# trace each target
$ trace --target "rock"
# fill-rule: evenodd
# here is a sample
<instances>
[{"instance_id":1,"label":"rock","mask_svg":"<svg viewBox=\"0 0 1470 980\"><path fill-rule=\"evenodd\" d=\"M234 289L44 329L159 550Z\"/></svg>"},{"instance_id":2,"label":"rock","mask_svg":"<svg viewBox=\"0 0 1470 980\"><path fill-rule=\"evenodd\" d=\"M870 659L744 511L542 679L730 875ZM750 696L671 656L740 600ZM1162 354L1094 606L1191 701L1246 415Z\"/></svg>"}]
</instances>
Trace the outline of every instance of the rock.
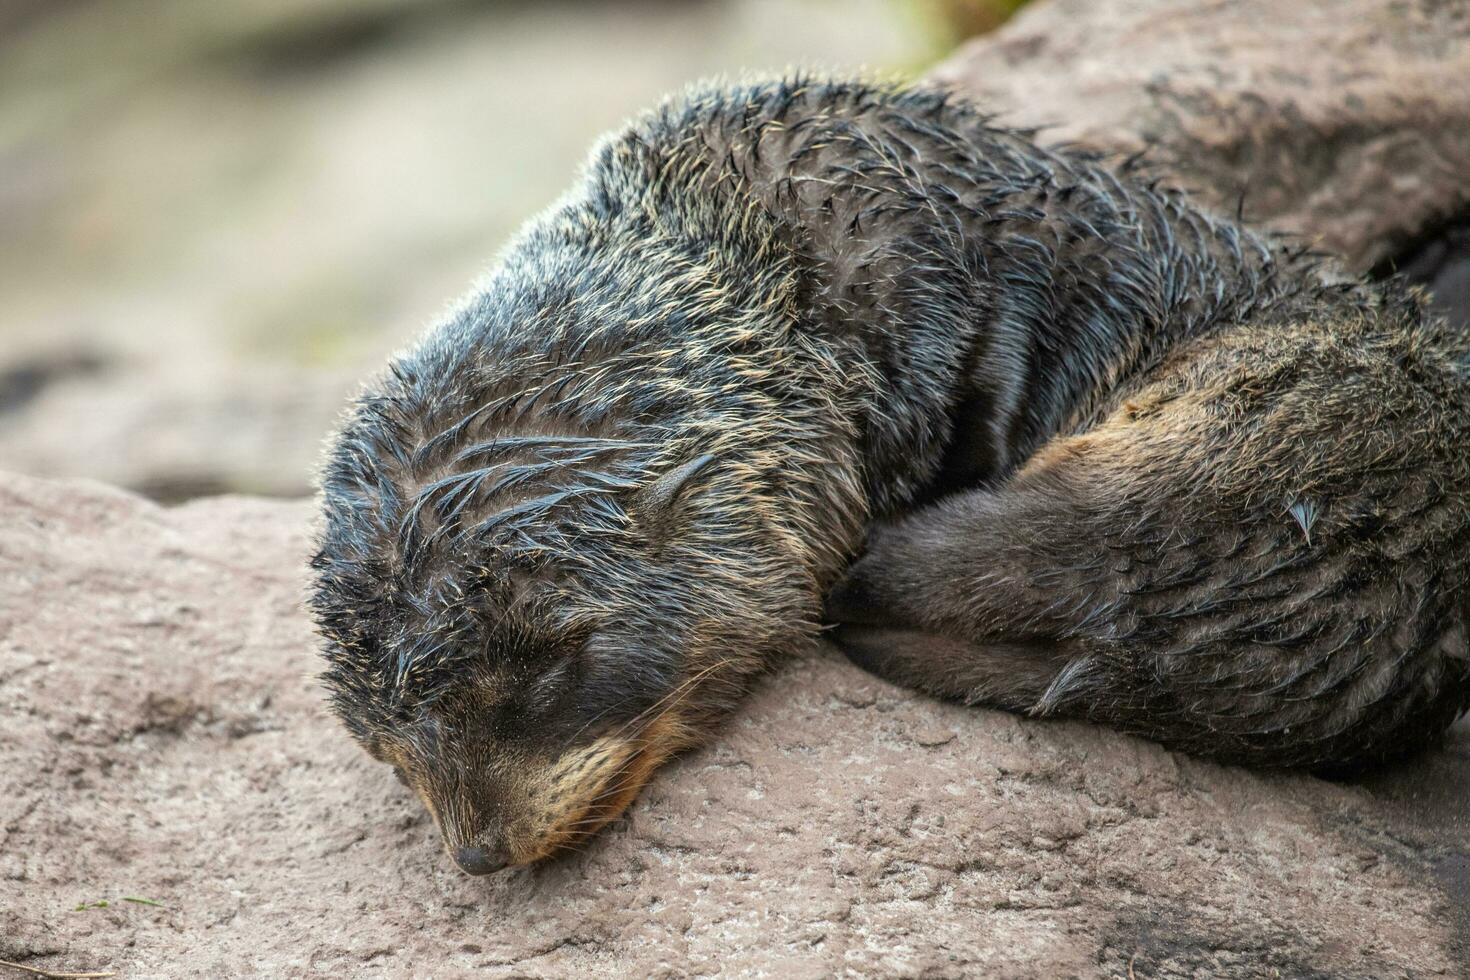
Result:
<instances>
[{"instance_id":1,"label":"rock","mask_svg":"<svg viewBox=\"0 0 1470 980\"><path fill-rule=\"evenodd\" d=\"M1306 235L1344 256L1361 272L1380 266L1423 239L1470 221L1470 26L1470 11L1464 4L1413 0L1349 0L1328 4L1249 0L1203 3L1193 0L1051 0L1031 4L1001 30L966 44L931 76L1002 111L1008 123L1049 126L1045 135L1127 154L1141 151L1215 209L1233 214L1241 204L1247 220Z\"/></svg>"},{"instance_id":2,"label":"rock","mask_svg":"<svg viewBox=\"0 0 1470 980\"><path fill-rule=\"evenodd\" d=\"M1357 784L1222 768L1082 723L1045 723L939 703L872 680L834 654L795 663L771 678L709 747L688 755L658 776L628 814L578 855L485 880L463 877L441 853L433 826L409 792L358 750L323 708L314 639L302 607L311 505L224 497L167 509L102 485L0 475L0 959L50 970L117 970L119 975L670 976L697 974L1110 977L1321 975L1356 977L1463 975L1470 967L1470 826L1463 803L1470 780L1470 731L1458 727L1447 749Z\"/></svg>"},{"instance_id":3,"label":"rock","mask_svg":"<svg viewBox=\"0 0 1470 980\"><path fill-rule=\"evenodd\" d=\"M167 503L227 492L299 497L309 492L319 445L360 383L340 370L267 369L243 359L230 363L215 361L206 367L193 358L173 359L174 348L164 345L154 360L88 350L84 342L62 341L26 354L8 350L12 366L0 368L0 461L36 474L95 476ZM363 364L358 377L372 369Z\"/></svg>"}]
</instances>

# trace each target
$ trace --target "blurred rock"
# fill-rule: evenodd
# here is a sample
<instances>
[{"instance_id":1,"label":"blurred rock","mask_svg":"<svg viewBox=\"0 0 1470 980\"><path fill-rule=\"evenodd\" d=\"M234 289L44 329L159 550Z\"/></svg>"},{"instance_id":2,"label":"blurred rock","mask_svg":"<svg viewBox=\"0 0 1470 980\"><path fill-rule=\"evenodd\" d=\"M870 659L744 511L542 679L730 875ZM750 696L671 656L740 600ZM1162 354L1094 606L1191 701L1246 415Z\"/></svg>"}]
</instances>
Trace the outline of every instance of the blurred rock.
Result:
<instances>
[{"instance_id":1,"label":"blurred rock","mask_svg":"<svg viewBox=\"0 0 1470 980\"><path fill-rule=\"evenodd\" d=\"M688 755L657 777L628 814L577 855L484 880L463 877L442 854L432 822L386 767L368 761L324 709L313 637L301 607L310 505L223 497L167 509L102 485L0 475L0 959L54 971L113 970L121 976L830 976L836 974L945 977L1450 976L1470 971L1470 818L1470 731L1456 729L1449 748L1358 785L1221 768L1101 729L941 704L881 683L832 655L793 665L772 677L709 748Z\"/></svg>"},{"instance_id":2,"label":"blurred rock","mask_svg":"<svg viewBox=\"0 0 1470 980\"><path fill-rule=\"evenodd\" d=\"M619 0L556 0L540 3L463 0L133 0L129 3L0 1L0 467L39 474L90 476L173 500L223 489L288 496L307 492L321 441L360 380L410 339L485 268L514 229L565 190L596 136L685 83L708 74L818 62L837 68L912 63L930 42L894 0ZM82 351L100 366L92 371L55 370Z\"/></svg>"},{"instance_id":3,"label":"blurred rock","mask_svg":"<svg viewBox=\"0 0 1470 980\"><path fill-rule=\"evenodd\" d=\"M1434 0L1346 0L1330 3L1243 0L1203 3L1193 0L1048 0L1030 5L998 32L969 42L930 76L998 110L1013 125L1047 125L1046 139L1073 141L1126 155L1140 151L1213 208L1317 240L1361 271L1391 268L1395 258L1470 223L1470 5Z\"/></svg>"},{"instance_id":4,"label":"blurred rock","mask_svg":"<svg viewBox=\"0 0 1470 980\"><path fill-rule=\"evenodd\" d=\"M1017 12L1029 0L904 0L932 25L932 29L947 51L963 41L993 30Z\"/></svg>"}]
</instances>

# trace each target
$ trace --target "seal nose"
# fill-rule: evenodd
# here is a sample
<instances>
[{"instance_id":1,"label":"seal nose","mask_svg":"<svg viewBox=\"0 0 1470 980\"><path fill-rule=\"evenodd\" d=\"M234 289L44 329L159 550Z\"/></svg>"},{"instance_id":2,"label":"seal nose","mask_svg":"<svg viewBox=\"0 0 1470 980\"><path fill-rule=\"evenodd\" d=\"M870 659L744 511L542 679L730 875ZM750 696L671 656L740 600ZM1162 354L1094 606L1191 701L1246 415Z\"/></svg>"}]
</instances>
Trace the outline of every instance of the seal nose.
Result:
<instances>
[{"instance_id":1,"label":"seal nose","mask_svg":"<svg viewBox=\"0 0 1470 980\"><path fill-rule=\"evenodd\" d=\"M455 850L454 858L459 867L470 875L481 876L493 873L507 866L508 862L498 855L494 855L477 846L463 846Z\"/></svg>"}]
</instances>

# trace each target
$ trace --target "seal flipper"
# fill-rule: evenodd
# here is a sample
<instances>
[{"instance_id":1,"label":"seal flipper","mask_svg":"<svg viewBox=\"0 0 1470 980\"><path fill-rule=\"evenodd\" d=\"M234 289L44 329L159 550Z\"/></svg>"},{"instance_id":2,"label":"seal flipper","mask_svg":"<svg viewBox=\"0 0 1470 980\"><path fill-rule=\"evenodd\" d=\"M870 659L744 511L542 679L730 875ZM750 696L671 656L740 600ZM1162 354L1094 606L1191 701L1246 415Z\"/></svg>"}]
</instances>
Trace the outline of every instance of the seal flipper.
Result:
<instances>
[{"instance_id":1,"label":"seal flipper","mask_svg":"<svg viewBox=\"0 0 1470 980\"><path fill-rule=\"evenodd\" d=\"M977 644L918 629L889 626L842 625L831 634L833 640L854 664L891 683L971 704L983 704L1020 712L1031 712L1042 701L1047 690L1072 659L1055 644L995 643Z\"/></svg>"},{"instance_id":2,"label":"seal flipper","mask_svg":"<svg viewBox=\"0 0 1470 980\"><path fill-rule=\"evenodd\" d=\"M1089 431L1052 440L1001 486L954 494L870 533L867 548L833 598L839 639L866 667L920 689L1040 715L1087 719L1223 762L1337 772L1383 762L1435 742L1470 703L1470 572L1463 545L1470 537L1470 474L1461 451L1470 425L1470 403L1424 333L1390 331L1373 321L1333 320L1201 339Z\"/></svg>"}]
</instances>

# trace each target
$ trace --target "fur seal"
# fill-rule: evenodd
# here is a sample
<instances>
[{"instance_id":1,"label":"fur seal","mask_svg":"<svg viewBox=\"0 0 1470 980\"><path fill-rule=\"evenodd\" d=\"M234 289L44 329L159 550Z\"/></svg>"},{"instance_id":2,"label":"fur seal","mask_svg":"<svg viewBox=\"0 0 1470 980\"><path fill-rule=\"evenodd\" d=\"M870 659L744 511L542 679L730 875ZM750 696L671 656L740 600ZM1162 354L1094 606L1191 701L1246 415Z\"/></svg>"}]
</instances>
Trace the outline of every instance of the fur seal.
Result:
<instances>
[{"instance_id":1,"label":"fur seal","mask_svg":"<svg viewBox=\"0 0 1470 980\"><path fill-rule=\"evenodd\" d=\"M688 92L601 141L572 192L518 234L485 282L359 396L330 447L321 478L324 514L312 598L334 710L371 755L392 764L432 812L450 855L470 874L533 861L581 841L621 812L660 763L707 736L768 665L814 644L826 616L856 661L924 691L1043 716L1080 715L1227 762L1326 769L1373 763L1432 741L1470 702L1470 339L1429 315L1416 295L1349 277L1323 256L1201 211L1139 167L1038 144L942 91L795 78Z\"/></svg>"}]
</instances>

